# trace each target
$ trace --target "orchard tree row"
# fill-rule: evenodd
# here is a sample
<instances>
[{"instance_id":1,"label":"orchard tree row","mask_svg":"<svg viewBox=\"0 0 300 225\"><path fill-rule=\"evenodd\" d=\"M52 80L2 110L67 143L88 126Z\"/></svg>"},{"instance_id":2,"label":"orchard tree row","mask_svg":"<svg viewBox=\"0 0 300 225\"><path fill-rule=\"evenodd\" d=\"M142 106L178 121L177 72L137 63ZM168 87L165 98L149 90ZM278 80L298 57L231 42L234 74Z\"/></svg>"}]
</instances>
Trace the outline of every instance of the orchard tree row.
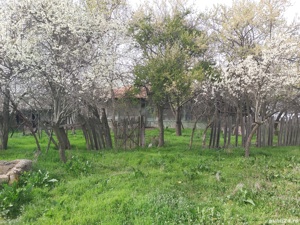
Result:
<instances>
[{"instance_id":1,"label":"orchard tree row","mask_svg":"<svg viewBox=\"0 0 300 225\"><path fill-rule=\"evenodd\" d=\"M299 98L299 24L297 20L288 23L284 15L289 4L289 0L241 0L233 1L232 6L217 5L208 11L197 11L185 1L171 0L148 1L136 10L131 10L126 0L33 0L11 1L7 0L0 3L0 74L2 111L0 120L1 136L1 147L6 150L8 143L9 122L13 113L17 113L30 123L22 113L23 108L36 110L51 109L51 120L47 122L58 138L61 161L66 161L65 152L70 146L63 124L66 118L76 112L83 118L93 117L96 124L101 122L101 107L110 99L115 106L114 88L131 85L137 88L145 88L149 99L156 109L159 127L159 146L164 146L164 127L163 120L164 106L169 103L175 116L177 135L181 135L181 124L182 109L185 104L192 101L196 116L195 121L207 116L212 120L220 102L225 103L239 112L246 112L252 115L253 125L245 146L245 155L249 157L251 140L257 129L271 116L277 113L297 110Z\"/></svg>"}]
</instances>

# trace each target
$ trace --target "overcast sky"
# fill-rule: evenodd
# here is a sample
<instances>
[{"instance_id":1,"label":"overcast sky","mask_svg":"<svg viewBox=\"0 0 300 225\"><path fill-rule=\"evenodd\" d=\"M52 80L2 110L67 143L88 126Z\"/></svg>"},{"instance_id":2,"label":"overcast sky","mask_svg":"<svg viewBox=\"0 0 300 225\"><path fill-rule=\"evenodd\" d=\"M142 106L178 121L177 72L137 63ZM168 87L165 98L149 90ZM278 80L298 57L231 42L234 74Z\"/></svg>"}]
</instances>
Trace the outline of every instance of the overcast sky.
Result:
<instances>
[{"instance_id":1,"label":"overcast sky","mask_svg":"<svg viewBox=\"0 0 300 225\"><path fill-rule=\"evenodd\" d=\"M207 9L205 8L210 8L215 4L221 3L224 4L231 5L232 0L194 0L195 3L196 1L196 7L197 7L202 10ZM300 10L300 0L291 0L293 6L288 9L286 15L289 21L291 21L296 15L300 15L298 13ZM136 7L144 1L138 0L128 0L134 8ZM151 1L153 0L149 0L147 1Z\"/></svg>"}]
</instances>

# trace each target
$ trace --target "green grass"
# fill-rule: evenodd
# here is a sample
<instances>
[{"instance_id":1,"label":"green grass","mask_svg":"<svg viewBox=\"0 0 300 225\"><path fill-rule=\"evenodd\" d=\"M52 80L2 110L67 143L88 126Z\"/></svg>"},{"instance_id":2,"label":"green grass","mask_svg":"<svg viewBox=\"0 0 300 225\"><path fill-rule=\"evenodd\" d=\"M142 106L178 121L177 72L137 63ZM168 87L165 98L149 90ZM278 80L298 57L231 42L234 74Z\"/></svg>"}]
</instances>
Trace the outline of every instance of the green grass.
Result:
<instances>
[{"instance_id":1,"label":"green grass","mask_svg":"<svg viewBox=\"0 0 300 225\"><path fill-rule=\"evenodd\" d=\"M241 148L232 148L228 150L217 150L201 149L199 137L195 139L193 150L188 150L190 130L184 130L183 137L176 137L174 129L167 129L166 134L166 146L162 148L150 148L130 150L92 151L85 151L81 132L77 132L76 136L69 135L73 149L67 152L68 162L65 166L60 162L57 150L50 149L48 153L43 153L34 165L34 171L45 170L49 171L50 176L59 180L54 188L33 188L33 199L24 205L21 216L17 219L1 223L23 224L123 224L267 224L273 220L299 222L300 212L300 154L299 147L284 147L252 148L251 157L247 159L243 157L244 153ZM5 151L0 151L0 158L6 160L21 158L33 159L35 149L33 137L16 134L9 141L10 148ZM148 143L158 130L148 130L146 139ZM47 144L47 139L43 136L41 143L44 150Z\"/></svg>"}]
</instances>

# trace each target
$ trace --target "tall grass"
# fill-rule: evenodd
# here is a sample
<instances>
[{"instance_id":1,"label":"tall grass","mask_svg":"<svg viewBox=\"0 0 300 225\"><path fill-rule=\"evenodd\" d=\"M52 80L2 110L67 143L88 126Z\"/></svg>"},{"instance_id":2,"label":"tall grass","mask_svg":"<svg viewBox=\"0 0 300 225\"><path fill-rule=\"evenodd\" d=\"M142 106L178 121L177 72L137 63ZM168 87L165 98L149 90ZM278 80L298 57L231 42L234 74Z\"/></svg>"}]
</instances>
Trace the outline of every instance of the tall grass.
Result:
<instances>
[{"instance_id":1,"label":"tall grass","mask_svg":"<svg viewBox=\"0 0 300 225\"><path fill-rule=\"evenodd\" d=\"M33 189L33 195L30 201L23 205L22 213L18 219L4 222L16 224L189 224L267 224L273 221L299 221L300 213L300 158L299 147L271 147L259 149L254 148L249 159L244 158L243 149L233 147L228 150L201 149L200 144L200 138L196 136L193 150L188 150L190 130L184 130L183 137L176 137L174 129L166 129L166 146L160 149L156 147L132 150L88 151L84 150L82 134L79 130L76 135L69 135L73 149L67 152L68 164L60 163L57 150L51 148L48 153L43 152L34 165L34 171L43 170L48 171L50 177L59 180L54 187L37 187ZM10 140L10 150L0 151L1 159L9 160L19 158L25 158L34 159L35 146L32 137L16 134ZM147 143L159 132L155 129L147 131ZM44 150L47 143L47 137L42 137L41 142Z\"/></svg>"}]
</instances>

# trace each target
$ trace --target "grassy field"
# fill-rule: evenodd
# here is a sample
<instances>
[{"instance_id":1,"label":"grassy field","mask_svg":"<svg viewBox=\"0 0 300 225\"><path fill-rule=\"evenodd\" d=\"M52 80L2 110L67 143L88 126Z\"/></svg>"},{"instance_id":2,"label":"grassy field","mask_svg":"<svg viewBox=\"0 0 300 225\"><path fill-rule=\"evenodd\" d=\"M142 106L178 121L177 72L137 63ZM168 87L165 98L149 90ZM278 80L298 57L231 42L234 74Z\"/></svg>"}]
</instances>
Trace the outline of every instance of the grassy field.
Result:
<instances>
[{"instance_id":1,"label":"grassy field","mask_svg":"<svg viewBox=\"0 0 300 225\"><path fill-rule=\"evenodd\" d=\"M30 188L30 196L21 203L21 215L14 219L0 219L0 224L56 224L72 225L91 224L135 224L139 225L154 224L280 224L300 224L300 152L299 147L278 147L258 149L252 148L251 157L247 159L243 157L244 153L242 149L237 148L213 150L200 148L200 138L195 140L195 145L192 150L188 150L190 130L184 130L183 137L176 137L174 130L170 129L166 131L166 146L162 148L153 148L137 149L129 151L85 151L81 132L69 136L74 150L67 151L68 161L65 165L60 162L57 150L50 149L48 153L44 152L34 164L33 173L28 175L34 185ZM0 160L10 160L20 158L26 158L33 159L35 147L33 137L15 134L9 141L10 148L5 151L0 151ZM150 129L147 133L147 141L158 132ZM44 136L40 141L44 149L47 144L47 140Z\"/></svg>"}]
</instances>

